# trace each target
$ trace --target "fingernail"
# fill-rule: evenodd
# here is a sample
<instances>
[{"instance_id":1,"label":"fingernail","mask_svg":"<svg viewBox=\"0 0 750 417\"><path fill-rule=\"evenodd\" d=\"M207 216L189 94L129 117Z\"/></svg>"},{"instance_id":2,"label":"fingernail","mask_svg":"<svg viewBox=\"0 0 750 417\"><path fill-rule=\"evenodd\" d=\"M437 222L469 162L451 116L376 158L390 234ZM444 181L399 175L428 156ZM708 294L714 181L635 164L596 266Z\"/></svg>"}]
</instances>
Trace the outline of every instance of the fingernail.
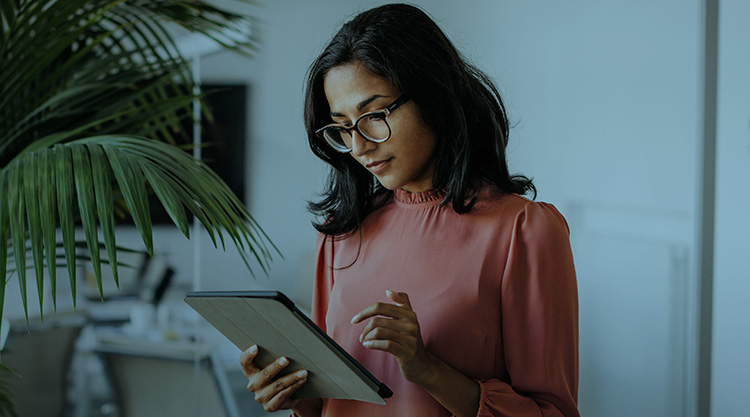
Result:
<instances>
[{"instance_id":1,"label":"fingernail","mask_svg":"<svg viewBox=\"0 0 750 417\"><path fill-rule=\"evenodd\" d=\"M254 345L249 348L248 348L247 352L251 354L253 354L257 353L257 345Z\"/></svg>"},{"instance_id":2,"label":"fingernail","mask_svg":"<svg viewBox=\"0 0 750 417\"><path fill-rule=\"evenodd\" d=\"M387 296L389 297L394 293L390 290L387 290L385 291Z\"/></svg>"},{"instance_id":3,"label":"fingernail","mask_svg":"<svg viewBox=\"0 0 750 417\"><path fill-rule=\"evenodd\" d=\"M358 315L356 315L351 319L351 323L354 324L356 322Z\"/></svg>"},{"instance_id":4,"label":"fingernail","mask_svg":"<svg viewBox=\"0 0 750 417\"><path fill-rule=\"evenodd\" d=\"M305 370L303 370L296 373L296 376L300 378L307 378L308 374L309 373Z\"/></svg>"},{"instance_id":5,"label":"fingernail","mask_svg":"<svg viewBox=\"0 0 750 417\"><path fill-rule=\"evenodd\" d=\"M287 358L285 357L281 357L278 361L279 364L285 366L286 364L287 366L289 362Z\"/></svg>"}]
</instances>

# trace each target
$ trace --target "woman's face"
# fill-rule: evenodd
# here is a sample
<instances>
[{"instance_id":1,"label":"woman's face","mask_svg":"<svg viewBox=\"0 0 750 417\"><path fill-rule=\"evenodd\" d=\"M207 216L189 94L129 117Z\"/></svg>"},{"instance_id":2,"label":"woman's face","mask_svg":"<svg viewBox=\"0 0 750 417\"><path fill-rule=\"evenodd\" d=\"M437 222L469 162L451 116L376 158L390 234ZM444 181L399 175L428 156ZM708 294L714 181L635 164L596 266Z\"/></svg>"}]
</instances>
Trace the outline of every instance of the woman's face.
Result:
<instances>
[{"instance_id":1,"label":"woman's face","mask_svg":"<svg viewBox=\"0 0 750 417\"><path fill-rule=\"evenodd\" d=\"M387 141L380 143L368 141L355 131L352 132L352 147L351 156L372 173L386 189L402 189L411 192L431 191L436 145L435 135L422 119L416 106L412 101L408 101L393 111L387 118L392 133ZM332 68L324 78L324 89L329 105L333 122L348 126L352 125L361 114L385 108L398 98L401 92L394 89L387 80L371 74L360 63L352 63Z\"/></svg>"}]
</instances>

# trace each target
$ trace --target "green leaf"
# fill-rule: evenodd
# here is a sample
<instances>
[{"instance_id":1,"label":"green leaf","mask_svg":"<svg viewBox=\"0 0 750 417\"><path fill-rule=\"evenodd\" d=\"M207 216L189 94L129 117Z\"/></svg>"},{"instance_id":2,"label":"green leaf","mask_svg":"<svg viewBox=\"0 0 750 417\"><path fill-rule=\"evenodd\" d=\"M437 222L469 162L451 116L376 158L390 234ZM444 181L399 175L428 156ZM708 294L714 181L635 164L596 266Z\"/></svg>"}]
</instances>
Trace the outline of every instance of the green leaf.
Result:
<instances>
[{"instance_id":1,"label":"green leaf","mask_svg":"<svg viewBox=\"0 0 750 417\"><path fill-rule=\"evenodd\" d=\"M130 155L116 152L111 146L105 146L104 149L109 159L111 166L120 189L133 217L136 227L142 237L145 246L149 254L153 256L153 244L151 224L147 194L147 190L144 181L143 174L136 163Z\"/></svg>"},{"instance_id":2,"label":"green leaf","mask_svg":"<svg viewBox=\"0 0 750 417\"><path fill-rule=\"evenodd\" d=\"M17 162L23 175L24 180L23 184L25 197L26 211L28 223L29 239L31 243L34 270L36 278L40 315L43 311L44 280L43 271L44 260L43 249L43 238L39 206L39 192L40 184L36 177L39 171L38 163L38 154L26 154L25 158Z\"/></svg>"},{"instance_id":3,"label":"green leaf","mask_svg":"<svg viewBox=\"0 0 750 417\"><path fill-rule=\"evenodd\" d=\"M76 280L75 243L74 181L72 176L73 168L72 158L70 149L63 145L56 145L53 149L55 168L55 177L56 181L58 210L64 250L67 264L70 284L73 296L73 304L76 305Z\"/></svg>"},{"instance_id":4,"label":"green leaf","mask_svg":"<svg viewBox=\"0 0 750 417\"><path fill-rule=\"evenodd\" d=\"M144 173L148 182L149 182L158 198L174 223L186 238L190 238L187 216L186 216L182 197L186 197L186 194L181 194L175 189L177 185L168 173L164 173L156 170L152 167L147 165L142 167Z\"/></svg>"},{"instance_id":5,"label":"green leaf","mask_svg":"<svg viewBox=\"0 0 750 417\"><path fill-rule=\"evenodd\" d=\"M100 294L103 300L103 289L101 279L101 264L97 245L98 239L96 223L94 188L91 173L91 169L89 157L87 150L84 147L76 146L71 149L72 153L76 193L78 200L78 206L81 217L82 225L92 260L92 265Z\"/></svg>"},{"instance_id":6,"label":"green leaf","mask_svg":"<svg viewBox=\"0 0 750 417\"><path fill-rule=\"evenodd\" d=\"M92 174L94 182L95 196L98 215L108 258L111 263L111 268L116 285L119 289L119 280L117 268L117 253L116 249L115 238L112 193L112 189L111 185L112 179L107 157L101 147L91 144L87 148L91 157Z\"/></svg>"},{"instance_id":7,"label":"green leaf","mask_svg":"<svg viewBox=\"0 0 750 417\"><path fill-rule=\"evenodd\" d=\"M56 233L57 203L54 152L50 149L45 149L39 153L39 179L40 191L39 206L40 210L41 226L44 237L44 242L45 254L53 304L56 311L56 290L57 286L55 261L56 255Z\"/></svg>"},{"instance_id":8,"label":"green leaf","mask_svg":"<svg viewBox=\"0 0 750 417\"><path fill-rule=\"evenodd\" d=\"M24 312L28 323L27 289L26 284L25 245L26 222L25 213L25 199L23 193L23 186L21 174L20 164L14 163L6 168L8 172L6 188L8 197L6 201L10 220L10 232L16 266L18 274L18 278Z\"/></svg>"},{"instance_id":9,"label":"green leaf","mask_svg":"<svg viewBox=\"0 0 750 417\"><path fill-rule=\"evenodd\" d=\"M81 249L86 249L87 252L74 254L76 260L90 262L92 258L88 254L88 244L85 240L83 241L75 242L75 247ZM65 267L67 262L56 262L59 261L68 261L65 253L55 254L55 255L51 265L55 265L58 267ZM136 253L144 255L148 254L144 251L135 250L119 246L115 246L116 253ZM123 262L117 261L116 265L131 268L135 266ZM100 258L102 264L106 264L113 265L113 262L105 258ZM97 243L100 252L105 249L105 245L102 241ZM30 249L28 247L25 259L28 261L34 258L28 253ZM7 268L7 272L13 273L17 271L15 267ZM62 243L56 243L55 248L62 248Z\"/></svg>"}]
</instances>

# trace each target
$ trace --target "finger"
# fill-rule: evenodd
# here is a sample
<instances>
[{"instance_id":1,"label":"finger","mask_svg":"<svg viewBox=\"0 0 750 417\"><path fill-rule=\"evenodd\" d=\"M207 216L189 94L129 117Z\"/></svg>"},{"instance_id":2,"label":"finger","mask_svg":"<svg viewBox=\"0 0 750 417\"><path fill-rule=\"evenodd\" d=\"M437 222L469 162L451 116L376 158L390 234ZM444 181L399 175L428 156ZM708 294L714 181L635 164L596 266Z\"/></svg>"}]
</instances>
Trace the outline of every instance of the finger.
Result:
<instances>
[{"instance_id":1,"label":"finger","mask_svg":"<svg viewBox=\"0 0 750 417\"><path fill-rule=\"evenodd\" d=\"M413 339L413 336L396 330L380 327L378 327L373 329L365 334L360 338L360 342L363 343L367 341L380 340L392 340L397 342L401 344L405 344L404 341L408 339Z\"/></svg>"},{"instance_id":2,"label":"finger","mask_svg":"<svg viewBox=\"0 0 750 417\"><path fill-rule=\"evenodd\" d=\"M389 299L397 304L410 310L413 310L411 306L409 298L407 293L403 292L397 292L389 290L386 290L386 295Z\"/></svg>"},{"instance_id":3,"label":"finger","mask_svg":"<svg viewBox=\"0 0 750 417\"><path fill-rule=\"evenodd\" d=\"M402 344L395 340L367 340L363 342L363 346L368 349L379 350L387 352L393 355L397 358L406 357L408 352L408 348Z\"/></svg>"},{"instance_id":4,"label":"finger","mask_svg":"<svg viewBox=\"0 0 750 417\"><path fill-rule=\"evenodd\" d=\"M414 312L407 308L389 303L384 303L378 302L367 307L358 313L352 318L351 323L356 324L368 318L380 315L383 316L395 318L410 318L415 316Z\"/></svg>"},{"instance_id":5,"label":"finger","mask_svg":"<svg viewBox=\"0 0 750 417\"><path fill-rule=\"evenodd\" d=\"M303 386L307 381L307 371L301 371L294 375L304 372L305 378L294 378L291 383L281 390L276 393L270 400L263 405L266 412L274 412L283 409L293 408L294 404L291 399L291 396Z\"/></svg>"},{"instance_id":6,"label":"finger","mask_svg":"<svg viewBox=\"0 0 750 417\"><path fill-rule=\"evenodd\" d=\"M419 327L415 321L402 319L395 319L380 317L376 317L371 319L363 329L360 335L359 341L362 342L368 334L379 329L386 329L405 334L413 334L418 332Z\"/></svg>"},{"instance_id":7,"label":"finger","mask_svg":"<svg viewBox=\"0 0 750 417\"><path fill-rule=\"evenodd\" d=\"M253 392L257 392L269 384L272 379L275 378L278 373L289 364L289 360L285 357L281 357L272 362L259 371L248 376L248 382L247 389Z\"/></svg>"},{"instance_id":8,"label":"finger","mask_svg":"<svg viewBox=\"0 0 750 417\"><path fill-rule=\"evenodd\" d=\"M300 381L306 381L308 374L307 370L303 370L283 376L279 378L256 391L255 392L255 401L264 405L264 407L276 397L280 393L289 388L299 384L301 385Z\"/></svg>"},{"instance_id":9,"label":"finger","mask_svg":"<svg viewBox=\"0 0 750 417\"><path fill-rule=\"evenodd\" d=\"M248 377L260 369L255 365L254 361L258 353L258 349L257 345L253 345L244 351L240 354L239 361L243 371L243 374Z\"/></svg>"}]
</instances>

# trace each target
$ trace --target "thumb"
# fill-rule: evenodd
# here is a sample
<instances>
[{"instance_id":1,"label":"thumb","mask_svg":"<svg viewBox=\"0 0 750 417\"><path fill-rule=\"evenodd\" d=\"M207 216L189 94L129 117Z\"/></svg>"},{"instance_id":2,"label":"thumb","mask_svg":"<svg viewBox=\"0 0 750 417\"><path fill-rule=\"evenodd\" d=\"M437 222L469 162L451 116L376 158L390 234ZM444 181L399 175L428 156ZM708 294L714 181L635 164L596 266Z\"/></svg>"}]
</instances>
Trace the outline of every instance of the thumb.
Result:
<instances>
[{"instance_id":1,"label":"thumb","mask_svg":"<svg viewBox=\"0 0 750 417\"><path fill-rule=\"evenodd\" d=\"M389 299L394 302L398 304L411 310L412 309L409 298L407 293L403 292L399 292L388 290L386 290L386 294Z\"/></svg>"}]
</instances>

